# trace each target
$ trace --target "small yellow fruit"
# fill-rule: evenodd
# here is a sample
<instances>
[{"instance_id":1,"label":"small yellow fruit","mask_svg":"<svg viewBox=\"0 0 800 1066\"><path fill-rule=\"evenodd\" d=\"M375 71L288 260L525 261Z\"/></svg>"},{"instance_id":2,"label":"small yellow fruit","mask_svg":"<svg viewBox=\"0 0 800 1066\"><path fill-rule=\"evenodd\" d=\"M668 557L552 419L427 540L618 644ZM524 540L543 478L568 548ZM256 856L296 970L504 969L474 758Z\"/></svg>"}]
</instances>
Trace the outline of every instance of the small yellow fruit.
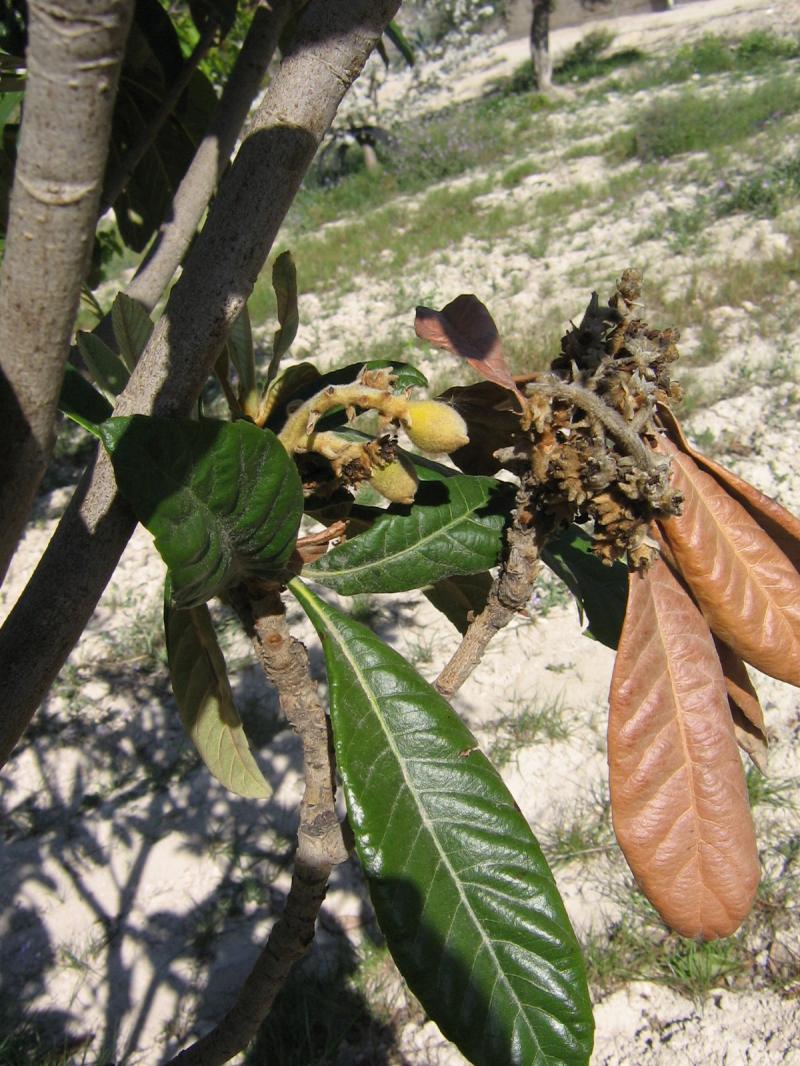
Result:
<instances>
[{"instance_id":1,"label":"small yellow fruit","mask_svg":"<svg viewBox=\"0 0 800 1066\"><path fill-rule=\"evenodd\" d=\"M418 479L412 464L401 457L381 467L374 467L370 482L373 487L387 499L394 503L408 504L412 503L418 487Z\"/></svg>"},{"instance_id":2,"label":"small yellow fruit","mask_svg":"<svg viewBox=\"0 0 800 1066\"><path fill-rule=\"evenodd\" d=\"M423 451L437 453L450 453L467 444L469 439L467 426L461 415L453 408L443 402L432 400L410 401L403 419L403 423L407 433L412 442Z\"/></svg>"}]
</instances>

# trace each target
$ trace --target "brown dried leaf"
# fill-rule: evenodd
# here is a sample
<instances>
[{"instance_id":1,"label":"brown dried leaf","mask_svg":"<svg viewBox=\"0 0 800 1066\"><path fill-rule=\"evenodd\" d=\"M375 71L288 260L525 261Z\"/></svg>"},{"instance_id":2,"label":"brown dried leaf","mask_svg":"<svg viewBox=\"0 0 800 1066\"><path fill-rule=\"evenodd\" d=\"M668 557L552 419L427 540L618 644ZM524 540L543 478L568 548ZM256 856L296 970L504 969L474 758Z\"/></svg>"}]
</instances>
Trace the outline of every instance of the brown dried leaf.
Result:
<instances>
[{"instance_id":1,"label":"brown dried leaf","mask_svg":"<svg viewBox=\"0 0 800 1066\"><path fill-rule=\"evenodd\" d=\"M608 745L613 823L620 846L640 886L668 925L686 937L710 939L731 935L751 910L760 875L757 849L743 771L735 740L724 680L709 629L697 607L664 562L658 559L644 576L631 573L628 604L612 679Z\"/></svg>"},{"instance_id":2,"label":"brown dried leaf","mask_svg":"<svg viewBox=\"0 0 800 1066\"><path fill-rule=\"evenodd\" d=\"M763 712L757 693L752 683L744 663L727 644L715 637L714 642L724 675L737 743L750 757L759 770L766 775L768 756L768 741Z\"/></svg>"},{"instance_id":3,"label":"brown dried leaf","mask_svg":"<svg viewBox=\"0 0 800 1066\"><path fill-rule=\"evenodd\" d=\"M702 470L714 478L758 523L793 564L796 570L800 571L800 520L774 500L714 460L705 456L690 445L679 422L671 410L664 405L659 405L658 410L660 421L667 431L671 440L678 448L691 457Z\"/></svg>"},{"instance_id":4,"label":"brown dried leaf","mask_svg":"<svg viewBox=\"0 0 800 1066\"><path fill-rule=\"evenodd\" d=\"M727 643L740 657L762 671L791 684L800 685L800 575L760 525L712 477L701 470L691 457L679 451L668 439L662 438L658 449L672 458L672 485L684 496L683 515L660 519L660 526L680 571L714 633Z\"/></svg>"},{"instance_id":5,"label":"brown dried leaf","mask_svg":"<svg viewBox=\"0 0 800 1066\"><path fill-rule=\"evenodd\" d=\"M498 330L491 315L485 305L473 294L461 294L439 312L422 306L416 308L415 330L418 337L467 360L472 367L485 378L514 393L519 399L524 410L524 401L505 362Z\"/></svg>"},{"instance_id":6,"label":"brown dried leaf","mask_svg":"<svg viewBox=\"0 0 800 1066\"><path fill-rule=\"evenodd\" d=\"M504 388L491 381L482 381L466 386L453 387L445 391L439 398L453 406L464 419L467 425L469 439L468 444L451 453L450 457L460 469L472 474L493 475L504 465L494 455L495 451L512 446L521 434L520 418L515 401Z\"/></svg>"}]
</instances>

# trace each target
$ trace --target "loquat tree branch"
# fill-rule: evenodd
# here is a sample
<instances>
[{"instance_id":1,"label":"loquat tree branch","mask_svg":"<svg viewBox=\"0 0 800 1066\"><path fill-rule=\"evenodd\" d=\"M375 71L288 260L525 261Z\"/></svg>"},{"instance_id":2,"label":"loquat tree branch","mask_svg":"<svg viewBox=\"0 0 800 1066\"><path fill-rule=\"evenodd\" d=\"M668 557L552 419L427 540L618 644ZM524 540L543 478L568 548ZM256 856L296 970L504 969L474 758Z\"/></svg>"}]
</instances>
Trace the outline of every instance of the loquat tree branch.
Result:
<instances>
[{"instance_id":1,"label":"loquat tree branch","mask_svg":"<svg viewBox=\"0 0 800 1066\"><path fill-rule=\"evenodd\" d=\"M256 601L240 590L233 596L233 604L252 640L264 672L277 689L283 711L302 742L305 772L305 789L300 808L300 821L292 881L283 913L271 930L266 944L233 1005L214 1029L172 1059L168 1066L221 1066L253 1041L294 964L305 954L313 939L316 920L333 866L346 860L348 853L335 811L335 788L332 740L328 719L309 671L308 655L304 645L291 635L286 624L284 605L277 590Z\"/></svg>"},{"instance_id":2,"label":"loquat tree branch","mask_svg":"<svg viewBox=\"0 0 800 1066\"><path fill-rule=\"evenodd\" d=\"M189 414L214 364L229 328L247 300L307 168L342 99L400 4L398 0L310 0L299 18L295 48L285 58L253 120L251 130L224 179L206 223L188 255L181 279L171 292L167 307L114 410L117 415L140 413L170 416ZM34 574L0 633L0 766L7 759L86 624L135 526L134 517L116 491L110 460L101 452L81 481Z\"/></svg>"},{"instance_id":3,"label":"loquat tree branch","mask_svg":"<svg viewBox=\"0 0 800 1066\"><path fill-rule=\"evenodd\" d=\"M83 280L88 266L100 199L120 69L134 0L29 0L28 74L0 285L0 451L5 467L0 485L0 581L4 577L53 449L57 403Z\"/></svg>"},{"instance_id":4,"label":"loquat tree branch","mask_svg":"<svg viewBox=\"0 0 800 1066\"><path fill-rule=\"evenodd\" d=\"M175 194L169 215L162 223L148 256L126 288L126 294L142 303L151 312L182 262L230 158L251 106L264 78L284 25L293 5L289 0L262 1L257 8L206 134L199 144L192 161Z\"/></svg>"}]
</instances>

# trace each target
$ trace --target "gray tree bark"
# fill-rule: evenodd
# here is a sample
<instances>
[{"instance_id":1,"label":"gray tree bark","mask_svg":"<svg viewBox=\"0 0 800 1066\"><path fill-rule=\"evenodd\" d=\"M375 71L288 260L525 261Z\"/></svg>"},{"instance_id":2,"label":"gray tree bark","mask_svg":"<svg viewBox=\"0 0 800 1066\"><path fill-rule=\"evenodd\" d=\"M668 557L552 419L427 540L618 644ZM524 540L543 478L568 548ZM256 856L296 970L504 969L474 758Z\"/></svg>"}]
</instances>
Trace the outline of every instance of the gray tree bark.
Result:
<instances>
[{"instance_id":1,"label":"gray tree bark","mask_svg":"<svg viewBox=\"0 0 800 1066\"><path fill-rule=\"evenodd\" d=\"M311 0L299 20L297 44L280 68L224 181L204 228L188 255L181 279L173 289L165 311L115 409L117 414L152 413L164 416L189 414L214 364L229 327L246 302L304 174L339 105L399 5L399 0ZM82 480L28 586L0 632L0 766L7 759L86 624L134 528L135 520L115 489L110 462L103 452Z\"/></svg>"},{"instance_id":2,"label":"gray tree bark","mask_svg":"<svg viewBox=\"0 0 800 1066\"><path fill-rule=\"evenodd\" d=\"M13 188L10 201L6 249L0 277L0 451L5 467L0 485L0 581L4 577L52 451L57 402L83 280L90 257L106 161L114 101L134 0L29 0L28 77Z\"/></svg>"},{"instance_id":3,"label":"gray tree bark","mask_svg":"<svg viewBox=\"0 0 800 1066\"><path fill-rule=\"evenodd\" d=\"M175 274L186 253L231 155L274 52L282 29L292 6L290 0L275 0L270 4L262 3L256 10L250 27L207 133L201 142L173 200L170 217L162 223L153 248L125 291L151 311L155 306Z\"/></svg>"}]
</instances>

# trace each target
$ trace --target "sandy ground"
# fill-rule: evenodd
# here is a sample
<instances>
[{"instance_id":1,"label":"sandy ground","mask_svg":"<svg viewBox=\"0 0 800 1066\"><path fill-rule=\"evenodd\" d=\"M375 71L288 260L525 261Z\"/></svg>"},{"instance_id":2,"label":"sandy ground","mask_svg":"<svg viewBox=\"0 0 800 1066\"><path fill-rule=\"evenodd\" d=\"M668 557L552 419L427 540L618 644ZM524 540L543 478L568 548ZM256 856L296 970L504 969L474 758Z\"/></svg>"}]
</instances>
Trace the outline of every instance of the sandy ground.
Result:
<instances>
[{"instance_id":1,"label":"sandy ground","mask_svg":"<svg viewBox=\"0 0 800 1066\"><path fill-rule=\"evenodd\" d=\"M212 781L186 745L166 687L158 625L164 569L146 532L138 529L81 642L0 785L6 828L0 848L0 881L9 904L0 918L0 1003L36 1012L56 1032L89 1041L74 1062L151 1064L214 1022L243 977L286 897L296 807L301 790L297 744L280 720L274 698L249 662L247 644L221 615L224 651L236 671L235 694L274 794L266 803L237 800ZM613 654L582 636L574 606L545 583L538 594L538 613L518 619L501 634L456 704L485 749L497 744L505 714L523 707L557 707L569 727L566 739L525 741L503 767L507 783L536 831L545 840L575 816L602 817L607 794L603 723ZM710 995L696 1001L650 981L631 981L596 1002L597 1036L593 1066L775 1066L800 1062L800 1020L796 999L768 987L729 987L723 979ZM711 438L732 468L800 512L800 427L796 418L798 325L789 308L783 329L763 335L757 307L717 308L721 356L707 372L708 397L688 421L692 433ZM460 291L494 292L490 307L507 324L555 290L566 317L580 313L588 292L576 266L600 280L616 276L643 216L662 207L655 196L640 204L630 230L608 234L601 224L581 219L552 252L532 263L521 239L498 248L489 261L481 244L468 242L406 282L439 306ZM604 837L596 853L558 866L557 877L578 934L610 933L630 909L630 878L618 853ZM668 13L632 18L613 26L617 44L653 46L686 34L796 21L800 5L702 1ZM335 338L328 350L411 326L410 311L399 317L380 281L364 278L358 293L331 301L316 295L303 297L301 343L314 348L320 337ZM410 594L374 600L373 627L432 679L454 648L458 635L424 600ZM375 932L358 870L350 864L338 870L323 912L314 959L319 968L348 941L366 948ZM456 1064L465 1061L407 1004L379 1052L354 1051L340 1063ZM800 704L797 692L768 678L758 680L769 723L773 780L797 787ZM43 496L1 596L7 610L47 542L70 491L62 488ZM732 265L779 250L787 238L777 224L730 223L711 236L710 252ZM472 93L525 58L525 42L506 42L448 88L448 100ZM795 808L758 807L755 820L766 850L799 829ZM773 942L753 947L766 956L799 957L796 911ZM512 192L523 212L544 183L574 180L578 174L549 172L544 167ZM310 645L315 672L323 680L320 652L298 609L289 618ZM388 975L374 996L383 1003L404 1001ZM678 292L686 282L689 266L676 257L669 277ZM599 163L589 158L568 163L587 181ZM574 42L573 30L555 34L555 52ZM642 246L645 260L664 254L655 240ZM701 340L689 332L684 349L690 356ZM426 106L438 106L435 94L425 91Z\"/></svg>"}]
</instances>

